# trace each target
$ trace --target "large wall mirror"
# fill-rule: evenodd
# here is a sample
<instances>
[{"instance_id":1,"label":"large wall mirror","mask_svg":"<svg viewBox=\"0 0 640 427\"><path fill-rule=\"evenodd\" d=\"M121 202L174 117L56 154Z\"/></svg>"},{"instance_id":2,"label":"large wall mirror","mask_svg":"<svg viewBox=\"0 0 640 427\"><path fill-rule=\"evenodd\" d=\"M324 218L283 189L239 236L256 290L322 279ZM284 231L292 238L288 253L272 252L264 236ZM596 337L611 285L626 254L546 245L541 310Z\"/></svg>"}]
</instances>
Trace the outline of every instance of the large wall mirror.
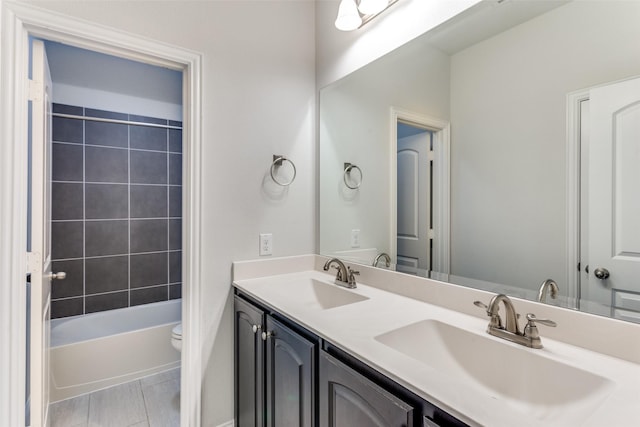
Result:
<instances>
[{"instance_id":1,"label":"large wall mirror","mask_svg":"<svg viewBox=\"0 0 640 427\"><path fill-rule=\"evenodd\" d=\"M640 323L640 42L640 1L566 1L508 0L482 3L320 91L320 253L455 283L537 300L541 284L551 278L560 290L555 300L545 291L545 302Z\"/></svg>"}]
</instances>

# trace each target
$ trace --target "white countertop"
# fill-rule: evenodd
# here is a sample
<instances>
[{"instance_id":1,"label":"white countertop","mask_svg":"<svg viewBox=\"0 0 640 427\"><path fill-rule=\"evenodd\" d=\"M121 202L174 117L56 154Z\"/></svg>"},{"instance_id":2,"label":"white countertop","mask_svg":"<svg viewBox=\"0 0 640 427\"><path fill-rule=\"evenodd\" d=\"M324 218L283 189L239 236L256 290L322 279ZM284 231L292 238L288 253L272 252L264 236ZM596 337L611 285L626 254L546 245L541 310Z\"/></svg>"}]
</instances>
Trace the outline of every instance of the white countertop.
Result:
<instances>
[{"instance_id":1,"label":"white countertop","mask_svg":"<svg viewBox=\"0 0 640 427\"><path fill-rule=\"evenodd\" d=\"M405 296L365 284L367 279L379 273L374 269L358 266L367 273L356 289L347 291L369 298L359 302L326 309L304 304L296 293L296 285L312 279L332 285L334 276L320 271L317 267L325 258L311 255L305 257L293 257L293 264L281 260L234 263L234 287L267 305L379 371L426 400L472 426L603 426L638 426L640 403L640 364L589 350L546 337L547 328L539 327L545 348L534 350L485 334L489 318L472 315L426 302L420 298ZM588 389L578 401L550 403L546 400L542 403L531 405L480 388L458 376L449 375L380 342L376 337L398 328L429 319L434 319L468 332L499 341L503 345L516 347L518 351L531 352L606 379L606 385L591 393ZM478 291L469 290L469 301L463 301L465 307L477 299ZM386 279L395 277L398 273L384 272ZM520 313L519 301L514 300L515 307ZM436 282L437 286L453 286ZM546 372L539 372L534 375L544 376ZM523 363L522 369L529 368Z\"/></svg>"}]
</instances>

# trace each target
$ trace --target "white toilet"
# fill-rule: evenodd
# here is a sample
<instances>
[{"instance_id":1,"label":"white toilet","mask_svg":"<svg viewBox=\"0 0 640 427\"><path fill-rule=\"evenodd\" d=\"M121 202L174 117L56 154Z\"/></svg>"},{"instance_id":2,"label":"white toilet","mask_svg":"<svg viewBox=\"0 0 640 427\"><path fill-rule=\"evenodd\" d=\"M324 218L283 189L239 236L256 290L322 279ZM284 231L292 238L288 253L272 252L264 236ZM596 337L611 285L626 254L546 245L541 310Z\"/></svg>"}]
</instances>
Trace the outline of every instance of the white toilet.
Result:
<instances>
[{"instance_id":1,"label":"white toilet","mask_svg":"<svg viewBox=\"0 0 640 427\"><path fill-rule=\"evenodd\" d=\"M181 352L182 344L182 323L178 323L172 330L171 342L173 346L177 351Z\"/></svg>"}]
</instances>

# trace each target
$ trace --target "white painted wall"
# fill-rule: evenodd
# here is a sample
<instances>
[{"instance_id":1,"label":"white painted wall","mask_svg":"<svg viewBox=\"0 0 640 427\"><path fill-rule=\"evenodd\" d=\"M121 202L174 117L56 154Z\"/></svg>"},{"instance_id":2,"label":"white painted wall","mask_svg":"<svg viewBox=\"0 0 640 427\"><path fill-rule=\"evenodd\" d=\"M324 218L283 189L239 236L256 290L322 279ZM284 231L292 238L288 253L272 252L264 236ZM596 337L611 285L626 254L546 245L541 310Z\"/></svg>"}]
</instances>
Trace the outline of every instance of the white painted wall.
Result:
<instances>
[{"instance_id":1,"label":"white painted wall","mask_svg":"<svg viewBox=\"0 0 640 427\"><path fill-rule=\"evenodd\" d=\"M154 66L52 42L46 42L46 48L54 86L53 102L57 103L161 118L182 121L182 72Z\"/></svg>"},{"instance_id":2,"label":"white painted wall","mask_svg":"<svg viewBox=\"0 0 640 427\"><path fill-rule=\"evenodd\" d=\"M351 229L360 229L360 248L375 248L377 253L387 251L395 260L395 254L391 253L390 215L391 197L391 166L390 157L392 148L391 139L391 107L448 121L449 117L449 56L416 40L400 50L387 55L368 65L365 70L358 70L335 84L322 90L320 104L320 222L319 245L320 253L330 255L349 248ZM363 170L363 182L358 190L348 190L343 182L343 162L355 163ZM360 261L368 264L373 261L374 256Z\"/></svg>"},{"instance_id":3,"label":"white painted wall","mask_svg":"<svg viewBox=\"0 0 640 427\"><path fill-rule=\"evenodd\" d=\"M640 2L606 1L577 1L561 7L454 55L451 62L451 112L452 128L451 161L451 271L454 275L510 285L534 291L547 278L554 278L559 284L562 294L566 294L565 269L565 210L566 204L565 183L566 95L572 91L640 74L640 25Z\"/></svg>"},{"instance_id":4,"label":"white painted wall","mask_svg":"<svg viewBox=\"0 0 640 427\"><path fill-rule=\"evenodd\" d=\"M55 11L203 53L203 211L203 228L201 302L202 307L203 359L206 363L203 381L203 426L216 426L233 419L233 354L231 296L231 261L258 258L258 236L260 232L273 232L274 256L310 253L315 250L315 144L314 140L315 90L314 4L310 1L284 1L136 1L124 2L102 1L42 1L35 4ZM276 187L268 177L272 154L285 154L295 162L298 170L296 181L286 190Z\"/></svg>"},{"instance_id":5,"label":"white painted wall","mask_svg":"<svg viewBox=\"0 0 640 427\"><path fill-rule=\"evenodd\" d=\"M322 88L391 51L480 2L480 0L401 0L375 19L360 29L350 32L343 32L335 28L334 24L340 0L317 0L316 9L317 88Z\"/></svg>"}]
</instances>

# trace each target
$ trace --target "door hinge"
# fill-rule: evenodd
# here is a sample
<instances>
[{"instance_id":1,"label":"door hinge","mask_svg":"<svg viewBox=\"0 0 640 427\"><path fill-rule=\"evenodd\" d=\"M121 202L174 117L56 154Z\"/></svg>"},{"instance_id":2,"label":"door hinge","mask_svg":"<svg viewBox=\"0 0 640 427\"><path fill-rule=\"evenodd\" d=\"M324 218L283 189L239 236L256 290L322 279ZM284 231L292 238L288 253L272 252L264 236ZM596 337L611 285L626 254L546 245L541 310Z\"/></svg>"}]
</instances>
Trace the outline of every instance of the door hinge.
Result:
<instances>
[{"instance_id":1,"label":"door hinge","mask_svg":"<svg viewBox=\"0 0 640 427\"><path fill-rule=\"evenodd\" d=\"M429 161L434 161L435 159L435 152L433 150L429 150L431 151L428 151L428 155L427 156Z\"/></svg>"},{"instance_id":2,"label":"door hinge","mask_svg":"<svg viewBox=\"0 0 640 427\"><path fill-rule=\"evenodd\" d=\"M39 252L27 252L26 255L26 261L27 273L33 273L34 271L38 271L40 268L41 261L41 257Z\"/></svg>"},{"instance_id":3,"label":"door hinge","mask_svg":"<svg viewBox=\"0 0 640 427\"><path fill-rule=\"evenodd\" d=\"M36 80L28 79L28 100L33 101L40 100L44 91L44 86L42 82L34 81Z\"/></svg>"},{"instance_id":4,"label":"door hinge","mask_svg":"<svg viewBox=\"0 0 640 427\"><path fill-rule=\"evenodd\" d=\"M429 229L427 234L429 239L433 240L435 236L435 233L433 229Z\"/></svg>"}]
</instances>

